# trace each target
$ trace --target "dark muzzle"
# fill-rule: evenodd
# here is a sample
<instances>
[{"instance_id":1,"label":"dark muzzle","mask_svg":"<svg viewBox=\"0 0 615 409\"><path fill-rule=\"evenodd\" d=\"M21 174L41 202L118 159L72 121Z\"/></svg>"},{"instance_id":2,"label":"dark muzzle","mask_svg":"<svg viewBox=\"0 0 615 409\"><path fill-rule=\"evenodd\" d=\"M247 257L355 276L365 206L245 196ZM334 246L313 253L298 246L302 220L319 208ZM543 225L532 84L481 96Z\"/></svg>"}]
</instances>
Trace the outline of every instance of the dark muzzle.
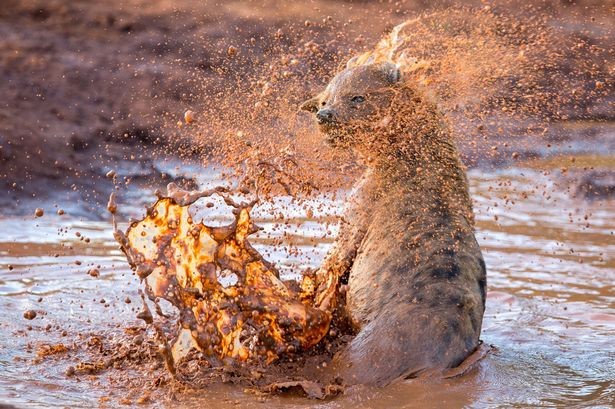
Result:
<instances>
[{"instance_id":1,"label":"dark muzzle","mask_svg":"<svg viewBox=\"0 0 615 409\"><path fill-rule=\"evenodd\" d=\"M329 108L322 108L324 109L320 109L316 114L316 117L319 124L330 124L334 122L335 120L335 114L333 110Z\"/></svg>"}]
</instances>

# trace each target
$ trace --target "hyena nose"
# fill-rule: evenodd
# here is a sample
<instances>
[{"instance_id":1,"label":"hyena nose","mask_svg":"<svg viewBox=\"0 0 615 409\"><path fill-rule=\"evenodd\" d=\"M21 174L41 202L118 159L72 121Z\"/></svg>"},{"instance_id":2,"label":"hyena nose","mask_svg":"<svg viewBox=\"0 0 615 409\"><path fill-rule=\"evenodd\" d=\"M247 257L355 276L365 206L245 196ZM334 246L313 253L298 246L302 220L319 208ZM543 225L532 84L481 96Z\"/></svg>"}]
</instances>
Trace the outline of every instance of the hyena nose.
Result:
<instances>
[{"instance_id":1,"label":"hyena nose","mask_svg":"<svg viewBox=\"0 0 615 409\"><path fill-rule=\"evenodd\" d=\"M332 109L328 108L324 108L319 110L316 114L317 120L319 124L325 124L334 122L334 112Z\"/></svg>"}]
</instances>

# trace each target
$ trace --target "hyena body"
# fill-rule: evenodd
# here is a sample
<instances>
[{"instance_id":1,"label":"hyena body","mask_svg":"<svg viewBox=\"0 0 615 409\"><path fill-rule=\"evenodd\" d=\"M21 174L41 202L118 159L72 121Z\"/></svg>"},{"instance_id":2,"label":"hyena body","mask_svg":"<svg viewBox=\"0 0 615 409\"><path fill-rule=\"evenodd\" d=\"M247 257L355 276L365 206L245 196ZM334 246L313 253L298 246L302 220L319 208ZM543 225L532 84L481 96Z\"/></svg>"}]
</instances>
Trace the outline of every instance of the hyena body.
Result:
<instances>
[{"instance_id":1,"label":"hyena body","mask_svg":"<svg viewBox=\"0 0 615 409\"><path fill-rule=\"evenodd\" d=\"M347 68L334 77L324 92L303 104L302 108L315 113L326 142L335 147L353 149L366 165L367 171L356 187L345 215L338 239L316 277L325 277L335 274L347 287L339 303L358 333L337 360L343 378L348 383L385 385L395 380L426 372L441 371L457 366L478 347L485 303L486 270L480 249L475 238L472 206L466 176L452 138L437 109L417 88L403 82L396 67L388 63Z\"/></svg>"}]
</instances>

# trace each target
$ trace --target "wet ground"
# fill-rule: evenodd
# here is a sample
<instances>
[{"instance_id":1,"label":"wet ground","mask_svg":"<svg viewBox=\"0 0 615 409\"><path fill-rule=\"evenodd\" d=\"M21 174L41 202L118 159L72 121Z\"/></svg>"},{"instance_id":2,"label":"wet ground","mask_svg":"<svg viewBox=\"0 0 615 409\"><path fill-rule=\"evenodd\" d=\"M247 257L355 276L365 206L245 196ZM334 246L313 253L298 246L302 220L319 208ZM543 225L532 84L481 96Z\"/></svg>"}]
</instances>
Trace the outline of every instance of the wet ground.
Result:
<instances>
[{"instance_id":1,"label":"wet ground","mask_svg":"<svg viewBox=\"0 0 615 409\"><path fill-rule=\"evenodd\" d=\"M138 285L112 237L110 222L75 218L67 204L61 217L48 207L43 217L0 217L0 228L4 232L0 246L0 340L0 402L23 407L89 407L97 405L112 407L144 401L155 407L193 407L198 404L219 407L325 407L338 408L439 407L614 407L615 395L615 202L611 199L585 200L558 167L549 172L539 171L535 162L532 167L487 171L475 169L469 172L478 222L477 236L488 267L488 297L482 339L496 348L474 371L460 378L433 382L409 381L381 390L359 389L347 391L335 400L320 402L296 396L257 396L228 384L195 391L179 391L170 398L169 385L133 387L138 383L115 385L107 373L66 376L66 368L84 359L83 346L92 333L107 336L124 332L126 328L144 326L134 315L139 308ZM301 208L284 207L292 223L274 231L275 220L263 209L255 214L264 231L254 244L289 277L306 267L318 267L336 232L330 224L333 210L341 208L343 199L319 198L332 206L308 219ZM150 195L123 192L124 210L134 217L141 214L139 206L150 201ZM44 344L53 345L64 344L68 350L45 358ZM276 250L265 237L268 232L283 239L283 245ZM33 320L25 320L23 313L32 309L38 314ZM212 170L200 182L216 181ZM94 267L101 272L98 278L87 274ZM146 398L150 392L159 397L153 403ZM613 164L613 158L605 155L599 160ZM309 239L317 237L316 246Z\"/></svg>"}]
</instances>

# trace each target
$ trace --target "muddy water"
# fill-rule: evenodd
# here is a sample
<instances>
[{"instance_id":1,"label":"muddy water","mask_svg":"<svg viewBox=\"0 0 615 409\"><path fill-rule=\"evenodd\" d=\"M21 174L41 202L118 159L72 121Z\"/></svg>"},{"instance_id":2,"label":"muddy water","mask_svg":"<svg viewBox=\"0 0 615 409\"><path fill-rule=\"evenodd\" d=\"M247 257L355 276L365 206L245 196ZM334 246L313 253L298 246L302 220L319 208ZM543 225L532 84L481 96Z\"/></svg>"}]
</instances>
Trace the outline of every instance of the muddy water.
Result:
<instances>
[{"instance_id":1,"label":"muddy water","mask_svg":"<svg viewBox=\"0 0 615 409\"><path fill-rule=\"evenodd\" d=\"M161 407L192 407L196 405L216 407L328 407L332 408L449 407L612 407L615 403L615 206L612 201L586 201L569 196L565 180L529 169L486 173L475 169L470 175L478 222L478 236L489 271L489 291L482 339L497 348L477 369L462 378L429 383L405 382L383 390L355 389L332 401L320 402L298 397L256 397L230 385L200 391L177 394L174 401L161 400L149 405ZM19 407L117 407L123 397L134 403L139 394L120 385L110 385L104 375L65 376L66 367L82 358L73 347L91 334L113 334L130 325L142 326L134 316L138 307L137 283L113 240L110 223L78 220L67 207L66 215L58 216L49 208L43 218L0 218L0 312L0 403L9 403ZM263 209L255 215L264 231L254 245L287 276L304 267L317 267L330 245L335 232L329 210L307 219L298 207L291 224L276 230L276 221ZM64 343L70 350L62 359L35 359L41 343ZM272 237L283 235L285 246L277 249L269 246ZM341 207L341 199L322 198L333 209ZM31 322L23 318L23 312L32 309L38 314ZM131 197L133 216L139 216L137 197ZM101 275L95 279L86 272L96 267Z\"/></svg>"}]
</instances>

